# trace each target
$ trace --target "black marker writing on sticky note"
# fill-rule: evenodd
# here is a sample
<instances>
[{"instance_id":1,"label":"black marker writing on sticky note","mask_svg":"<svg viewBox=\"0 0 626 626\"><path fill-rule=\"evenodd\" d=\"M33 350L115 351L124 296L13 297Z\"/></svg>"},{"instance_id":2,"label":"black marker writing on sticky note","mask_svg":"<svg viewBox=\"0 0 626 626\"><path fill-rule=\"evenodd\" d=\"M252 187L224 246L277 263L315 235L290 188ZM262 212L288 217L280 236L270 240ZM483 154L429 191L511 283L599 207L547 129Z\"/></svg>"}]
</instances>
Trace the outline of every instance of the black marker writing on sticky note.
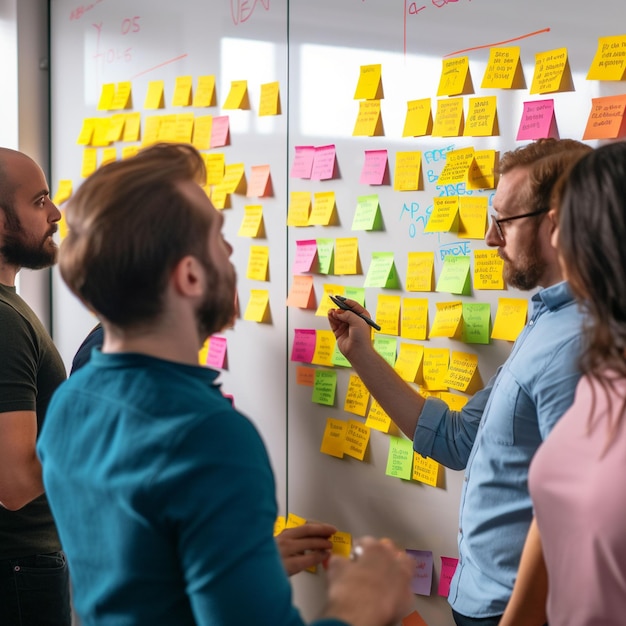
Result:
<instances>
[{"instance_id":1,"label":"black marker writing on sticky note","mask_svg":"<svg viewBox=\"0 0 626 626\"><path fill-rule=\"evenodd\" d=\"M380 326L370 318L356 311L347 304L346 304L344 296L335 296L329 294L329 297L333 303L337 305L337 307L343 310L350 311L365 321L369 325L376 330L378 331L382 330Z\"/></svg>"}]
</instances>

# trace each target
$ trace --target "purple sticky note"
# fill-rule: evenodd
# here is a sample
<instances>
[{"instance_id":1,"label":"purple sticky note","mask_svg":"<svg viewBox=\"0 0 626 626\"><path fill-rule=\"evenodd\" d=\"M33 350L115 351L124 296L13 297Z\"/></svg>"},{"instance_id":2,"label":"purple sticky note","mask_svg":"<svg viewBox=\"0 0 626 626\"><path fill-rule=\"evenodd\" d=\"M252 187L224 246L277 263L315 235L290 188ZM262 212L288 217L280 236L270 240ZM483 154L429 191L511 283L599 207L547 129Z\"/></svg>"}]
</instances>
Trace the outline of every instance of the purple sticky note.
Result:
<instances>
[{"instance_id":1,"label":"purple sticky note","mask_svg":"<svg viewBox=\"0 0 626 626\"><path fill-rule=\"evenodd\" d=\"M227 342L226 338L221 336L214 335L210 337L209 348L206 363L209 367L216 369L222 369L224 366L225 357L226 357Z\"/></svg>"},{"instance_id":2,"label":"purple sticky note","mask_svg":"<svg viewBox=\"0 0 626 626\"><path fill-rule=\"evenodd\" d=\"M387 165L387 150L366 150L364 163L359 181L361 184L380 185L383 183L385 172Z\"/></svg>"},{"instance_id":3,"label":"purple sticky note","mask_svg":"<svg viewBox=\"0 0 626 626\"><path fill-rule=\"evenodd\" d=\"M516 139L518 140L534 140L547 137L558 139L559 137L554 110L554 99L546 99L544 100L525 102L523 112Z\"/></svg>"},{"instance_id":4,"label":"purple sticky note","mask_svg":"<svg viewBox=\"0 0 626 626\"><path fill-rule=\"evenodd\" d=\"M295 158L290 173L290 177L295 178L310 179L312 171L315 152L315 146L295 146Z\"/></svg>"},{"instance_id":5,"label":"purple sticky note","mask_svg":"<svg viewBox=\"0 0 626 626\"><path fill-rule=\"evenodd\" d=\"M313 265L315 261L317 253L317 242L314 238L313 240L300 240L296 241L296 253L293 266L293 274L300 274L312 271Z\"/></svg>"},{"instance_id":6,"label":"purple sticky note","mask_svg":"<svg viewBox=\"0 0 626 626\"><path fill-rule=\"evenodd\" d=\"M229 128L229 116L216 116L212 118L211 137L210 144L211 148L224 146L228 144Z\"/></svg>"},{"instance_id":7,"label":"purple sticky note","mask_svg":"<svg viewBox=\"0 0 626 626\"><path fill-rule=\"evenodd\" d=\"M411 587L414 594L424 595L429 596L431 592L433 567L433 555L431 551L427 551L407 549L406 552L408 556L412 558L415 564L411 582Z\"/></svg>"},{"instance_id":8,"label":"purple sticky note","mask_svg":"<svg viewBox=\"0 0 626 626\"><path fill-rule=\"evenodd\" d=\"M315 329L294 329L294 341L292 349L291 358L292 361L307 363L311 363L315 351L316 337L316 333Z\"/></svg>"},{"instance_id":9,"label":"purple sticky note","mask_svg":"<svg viewBox=\"0 0 626 626\"><path fill-rule=\"evenodd\" d=\"M458 559L450 557L441 556L441 572L438 590L438 594L445 597L449 595L450 584L458 563Z\"/></svg>"},{"instance_id":10,"label":"purple sticky note","mask_svg":"<svg viewBox=\"0 0 626 626\"><path fill-rule=\"evenodd\" d=\"M311 180L325 180L332 179L334 174L335 158L335 145L327 145L325 146L320 146L315 148L315 151L311 176Z\"/></svg>"}]
</instances>

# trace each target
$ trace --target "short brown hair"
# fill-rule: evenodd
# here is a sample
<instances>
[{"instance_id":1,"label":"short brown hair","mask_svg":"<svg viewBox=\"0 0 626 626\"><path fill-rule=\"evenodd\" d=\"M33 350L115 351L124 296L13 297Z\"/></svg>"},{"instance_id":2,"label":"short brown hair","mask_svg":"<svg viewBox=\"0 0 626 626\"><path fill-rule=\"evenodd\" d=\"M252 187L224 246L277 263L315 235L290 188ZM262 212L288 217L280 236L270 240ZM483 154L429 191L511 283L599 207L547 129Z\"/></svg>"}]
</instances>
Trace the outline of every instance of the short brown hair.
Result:
<instances>
[{"instance_id":1,"label":"short brown hair","mask_svg":"<svg viewBox=\"0 0 626 626\"><path fill-rule=\"evenodd\" d=\"M162 311L164 293L170 273L180 259L189 254L205 258L211 217L196 209L178 187L178 182L193 181L203 185L206 177L204 161L195 148L186 144L157 144L130 158L103 166L87 179L68 203L66 210L68 233L60 248L59 266L63 278L75 295L100 316L117 326L127 327L154 320Z\"/></svg>"}]
</instances>

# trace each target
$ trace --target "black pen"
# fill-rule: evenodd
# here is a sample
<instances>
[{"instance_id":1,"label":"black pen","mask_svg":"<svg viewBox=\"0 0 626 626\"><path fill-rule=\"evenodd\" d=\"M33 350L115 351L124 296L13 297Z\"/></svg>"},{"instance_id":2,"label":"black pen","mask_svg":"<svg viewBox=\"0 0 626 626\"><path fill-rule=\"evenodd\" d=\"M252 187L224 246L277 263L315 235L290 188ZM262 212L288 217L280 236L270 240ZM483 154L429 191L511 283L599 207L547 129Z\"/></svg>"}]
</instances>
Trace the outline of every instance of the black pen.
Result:
<instances>
[{"instance_id":1,"label":"black pen","mask_svg":"<svg viewBox=\"0 0 626 626\"><path fill-rule=\"evenodd\" d=\"M329 297L333 303L337 305L340 309L353 312L355 314L365 321L365 322L376 330L378 331L382 330L380 326L370 318L356 311L352 308L345 302L346 298L338 295L336 296L329 294Z\"/></svg>"}]
</instances>

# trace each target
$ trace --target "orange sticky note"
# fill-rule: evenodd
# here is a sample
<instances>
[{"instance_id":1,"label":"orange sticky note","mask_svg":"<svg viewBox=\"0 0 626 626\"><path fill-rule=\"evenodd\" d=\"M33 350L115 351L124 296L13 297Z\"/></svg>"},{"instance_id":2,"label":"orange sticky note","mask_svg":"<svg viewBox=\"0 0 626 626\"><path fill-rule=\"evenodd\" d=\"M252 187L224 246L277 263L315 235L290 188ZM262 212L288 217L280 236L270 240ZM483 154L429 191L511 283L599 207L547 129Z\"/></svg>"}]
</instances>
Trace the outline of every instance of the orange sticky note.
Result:
<instances>
[{"instance_id":1,"label":"orange sticky note","mask_svg":"<svg viewBox=\"0 0 626 626\"><path fill-rule=\"evenodd\" d=\"M592 99L592 107L588 119L584 134L582 139L612 139L624 136L626 128L624 122L624 114L626 107L626 95L622 94L617 96L610 96Z\"/></svg>"},{"instance_id":2,"label":"orange sticky note","mask_svg":"<svg viewBox=\"0 0 626 626\"><path fill-rule=\"evenodd\" d=\"M289 306L293 306L306 309L311 308L314 304L313 276L307 275L294 275L292 285L287 298L286 305Z\"/></svg>"},{"instance_id":3,"label":"orange sticky note","mask_svg":"<svg viewBox=\"0 0 626 626\"><path fill-rule=\"evenodd\" d=\"M251 168L251 176L246 195L249 197L263 197L267 195L270 187L270 165L253 165Z\"/></svg>"}]
</instances>

